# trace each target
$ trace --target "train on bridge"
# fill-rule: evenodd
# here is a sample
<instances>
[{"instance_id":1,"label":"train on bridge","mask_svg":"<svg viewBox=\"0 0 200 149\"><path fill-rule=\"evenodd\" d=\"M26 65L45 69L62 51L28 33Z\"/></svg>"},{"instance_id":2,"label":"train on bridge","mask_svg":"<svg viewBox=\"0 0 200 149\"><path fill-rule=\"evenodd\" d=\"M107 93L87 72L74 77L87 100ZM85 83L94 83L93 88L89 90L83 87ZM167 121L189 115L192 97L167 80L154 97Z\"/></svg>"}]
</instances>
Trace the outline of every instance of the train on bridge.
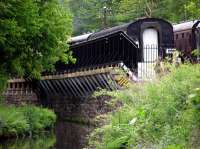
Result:
<instances>
[{"instance_id":1,"label":"train on bridge","mask_svg":"<svg viewBox=\"0 0 200 149\"><path fill-rule=\"evenodd\" d=\"M10 80L10 84L6 93L7 95L16 94L18 90L22 93L29 88L28 90L32 93L36 93L40 97L42 94L42 98L48 98L55 95L58 96L72 98L85 98L90 96L95 91L99 89L115 90L120 89L127 85L127 82L136 82L142 80L151 79L156 76L155 68L155 64L159 61L163 59L175 49L180 50L184 56L189 57L191 56L191 52L195 49L200 49L200 21L194 21L173 25L165 20L156 18L144 18L133 22L95 32L71 38L68 42L75 58L76 58L76 63L64 64L59 61L56 65L56 72L52 73L44 73L41 80L34 82L34 85L27 85L27 80L19 79Z\"/></svg>"},{"instance_id":2,"label":"train on bridge","mask_svg":"<svg viewBox=\"0 0 200 149\"><path fill-rule=\"evenodd\" d=\"M147 18L137 20L137 21L107 29L95 33L74 37L69 40L70 48L73 52L73 56L78 59L75 64L63 65L59 63L57 66L57 71L62 71L68 69L77 69L119 61L123 61L124 64L141 79L145 77L152 77L153 70L147 69L154 63L159 59L163 59L167 55L166 51L174 47L173 26L168 22L162 19L151 18Z\"/></svg>"}]
</instances>

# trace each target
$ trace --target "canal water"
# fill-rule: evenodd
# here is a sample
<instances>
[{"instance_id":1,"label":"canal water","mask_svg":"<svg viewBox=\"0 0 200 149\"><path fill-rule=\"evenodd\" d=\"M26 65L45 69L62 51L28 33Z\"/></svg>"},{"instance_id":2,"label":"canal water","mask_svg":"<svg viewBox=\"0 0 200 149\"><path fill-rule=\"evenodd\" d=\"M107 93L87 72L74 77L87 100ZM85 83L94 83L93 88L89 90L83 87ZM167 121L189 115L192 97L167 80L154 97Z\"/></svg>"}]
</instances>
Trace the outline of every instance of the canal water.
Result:
<instances>
[{"instance_id":1,"label":"canal water","mask_svg":"<svg viewBox=\"0 0 200 149\"><path fill-rule=\"evenodd\" d=\"M5 140L1 140L0 143L0 149L81 149L85 147L87 143L87 137L89 133L92 129L93 128L88 125L78 124L70 122L60 120L56 123L55 130L50 133L40 135L33 138L29 138L29 137L17 139Z\"/></svg>"}]
</instances>

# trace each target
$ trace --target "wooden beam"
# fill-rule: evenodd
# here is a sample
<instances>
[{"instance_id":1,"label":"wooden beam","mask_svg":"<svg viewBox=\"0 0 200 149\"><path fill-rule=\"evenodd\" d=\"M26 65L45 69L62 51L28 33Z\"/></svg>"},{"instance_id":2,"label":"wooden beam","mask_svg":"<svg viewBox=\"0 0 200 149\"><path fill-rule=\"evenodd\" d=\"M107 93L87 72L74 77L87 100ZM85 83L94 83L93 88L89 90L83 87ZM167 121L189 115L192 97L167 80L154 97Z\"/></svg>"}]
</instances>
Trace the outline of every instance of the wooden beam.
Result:
<instances>
[{"instance_id":1,"label":"wooden beam","mask_svg":"<svg viewBox=\"0 0 200 149\"><path fill-rule=\"evenodd\" d=\"M39 83L44 91L46 95L51 94L51 90L50 92L48 86L44 85L44 83L45 82L41 81Z\"/></svg>"},{"instance_id":2,"label":"wooden beam","mask_svg":"<svg viewBox=\"0 0 200 149\"><path fill-rule=\"evenodd\" d=\"M95 88L91 86L94 86L92 85L94 84L90 83L87 76L83 77L85 81L89 87L91 91L91 93L95 91Z\"/></svg>"},{"instance_id":3,"label":"wooden beam","mask_svg":"<svg viewBox=\"0 0 200 149\"><path fill-rule=\"evenodd\" d=\"M91 90L86 82L84 78L86 77L80 77L78 78L84 89L86 88L87 92L85 93L88 94L87 97L91 92Z\"/></svg>"},{"instance_id":4,"label":"wooden beam","mask_svg":"<svg viewBox=\"0 0 200 149\"><path fill-rule=\"evenodd\" d=\"M58 95L58 93L57 93L49 80L44 81L46 82L49 87L50 88L51 88L52 93L56 95Z\"/></svg>"},{"instance_id":5,"label":"wooden beam","mask_svg":"<svg viewBox=\"0 0 200 149\"><path fill-rule=\"evenodd\" d=\"M68 79L64 79L64 81L67 87L73 95L73 97L77 97L77 93L75 92L76 88L75 90L73 86L71 83ZM79 94L78 93L78 95L79 95Z\"/></svg>"},{"instance_id":6,"label":"wooden beam","mask_svg":"<svg viewBox=\"0 0 200 149\"><path fill-rule=\"evenodd\" d=\"M76 82L73 81L72 78L68 78L67 80L70 84L71 88L75 89L73 90L75 93L76 97L81 97L85 96L84 95L77 85ZM77 96L77 95L78 95L79 96Z\"/></svg>"},{"instance_id":7,"label":"wooden beam","mask_svg":"<svg viewBox=\"0 0 200 149\"><path fill-rule=\"evenodd\" d=\"M62 95L65 96L66 96L66 93L64 89L63 91L63 86L62 88L60 83L59 82L61 81L56 80L52 81L56 83L54 84L57 84L57 86L60 90Z\"/></svg>"}]
</instances>

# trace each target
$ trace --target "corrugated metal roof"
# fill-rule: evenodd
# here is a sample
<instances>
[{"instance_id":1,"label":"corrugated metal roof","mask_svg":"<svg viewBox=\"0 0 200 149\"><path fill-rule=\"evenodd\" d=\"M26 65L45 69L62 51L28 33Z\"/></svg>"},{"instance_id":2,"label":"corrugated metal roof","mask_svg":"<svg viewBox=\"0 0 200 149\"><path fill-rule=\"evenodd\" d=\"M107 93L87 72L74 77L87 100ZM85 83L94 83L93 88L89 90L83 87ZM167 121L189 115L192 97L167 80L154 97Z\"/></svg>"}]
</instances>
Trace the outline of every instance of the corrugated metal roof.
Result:
<instances>
[{"instance_id":1,"label":"corrugated metal roof","mask_svg":"<svg viewBox=\"0 0 200 149\"><path fill-rule=\"evenodd\" d=\"M131 23L127 23L125 24L113 27L99 31L92 34L91 35L88 39L88 40L92 40L98 38L99 38L112 34L120 31L125 32L126 32L128 25L132 24Z\"/></svg>"},{"instance_id":2,"label":"corrugated metal roof","mask_svg":"<svg viewBox=\"0 0 200 149\"><path fill-rule=\"evenodd\" d=\"M99 32L84 34L79 36L71 37L68 41L68 43L72 44L76 44L91 40L95 40L93 39L104 37L111 34L119 32L119 31L126 32L126 30L128 26L131 23L127 23L122 25L117 26L102 30L98 31Z\"/></svg>"}]
</instances>

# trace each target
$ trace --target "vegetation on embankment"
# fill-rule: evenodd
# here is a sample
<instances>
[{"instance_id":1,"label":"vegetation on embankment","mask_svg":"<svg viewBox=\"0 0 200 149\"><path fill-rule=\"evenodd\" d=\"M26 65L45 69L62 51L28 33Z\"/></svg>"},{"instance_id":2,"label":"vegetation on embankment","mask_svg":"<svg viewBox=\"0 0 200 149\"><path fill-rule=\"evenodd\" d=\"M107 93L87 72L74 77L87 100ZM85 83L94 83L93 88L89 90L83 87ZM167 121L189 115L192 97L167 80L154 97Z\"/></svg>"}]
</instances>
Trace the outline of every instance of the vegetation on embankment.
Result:
<instances>
[{"instance_id":1,"label":"vegetation on embankment","mask_svg":"<svg viewBox=\"0 0 200 149\"><path fill-rule=\"evenodd\" d=\"M42 131L50 129L53 127L56 120L56 116L54 112L47 109L42 108L33 106L27 106L19 107L3 105L1 103L0 108L0 138L6 138L22 136L36 134Z\"/></svg>"},{"instance_id":2,"label":"vegetation on embankment","mask_svg":"<svg viewBox=\"0 0 200 149\"><path fill-rule=\"evenodd\" d=\"M113 97L113 102L120 101L124 105L108 115L108 119L107 124L102 127L95 130L90 136L90 145L96 148L103 149L132 148L130 149L141 147L139 148L174 149L181 149L185 148L190 149L197 149L200 145L200 65L183 65L178 68L171 70L171 73L160 79L141 85L137 84L129 88L129 89L108 94Z\"/></svg>"}]
</instances>

